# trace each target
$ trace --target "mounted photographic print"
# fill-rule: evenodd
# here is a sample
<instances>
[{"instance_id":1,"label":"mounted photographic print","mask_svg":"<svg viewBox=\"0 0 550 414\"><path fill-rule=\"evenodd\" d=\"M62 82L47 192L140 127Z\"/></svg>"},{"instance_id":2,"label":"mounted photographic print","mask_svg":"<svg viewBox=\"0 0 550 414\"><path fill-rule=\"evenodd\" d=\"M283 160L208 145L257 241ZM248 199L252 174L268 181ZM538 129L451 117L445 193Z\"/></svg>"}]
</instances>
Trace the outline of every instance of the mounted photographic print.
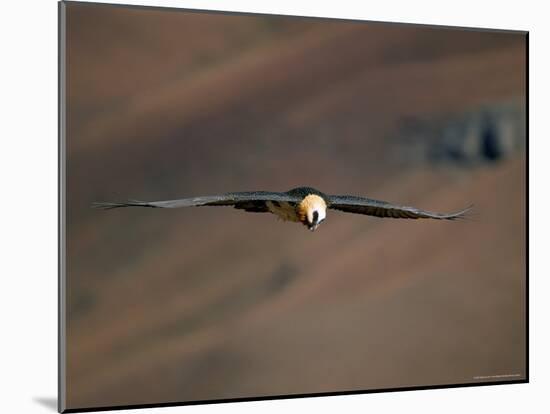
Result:
<instances>
[{"instance_id":1,"label":"mounted photographic print","mask_svg":"<svg viewBox=\"0 0 550 414\"><path fill-rule=\"evenodd\" d=\"M132 6L64 1L60 3L60 217L59 410L68 411L126 408L527 382L527 32Z\"/></svg>"}]
</instances>

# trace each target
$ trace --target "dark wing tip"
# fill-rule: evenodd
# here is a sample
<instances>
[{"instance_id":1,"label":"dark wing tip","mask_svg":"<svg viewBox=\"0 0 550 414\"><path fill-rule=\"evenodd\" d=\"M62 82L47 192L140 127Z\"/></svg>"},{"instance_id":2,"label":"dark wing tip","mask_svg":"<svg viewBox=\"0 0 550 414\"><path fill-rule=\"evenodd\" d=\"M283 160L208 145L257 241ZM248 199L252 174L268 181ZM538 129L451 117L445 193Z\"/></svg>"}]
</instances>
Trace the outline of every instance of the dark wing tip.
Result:
<instances>
[{"instance_id":1,"label":"dark wing tip","mask_svg":"<svg viewBox=\"0 0 550 414\"><path fill-rule=\"evenodd\" d=\"M465 219L470 217L470 213L474 206L474 204L470 204L470 205L462 210L452 213L444 215L441 216L442 219L450 220Z\"/></svg>"},{"instance_id":2,"label":"dark wing tip","mask_svg":"<svg viewBox=\"0 0 550 414\"><path fill-rule=\"evenodd\" d=\"M91 206L92 208L99 209L107 210L112 209L126 207L157 207L146 202L142 202L135 200L128 200L128 202L93 202Z\"/></svg>"},{"instance_id":3,"label":"dark wing tip","mask_svg":"<svg viewBox=\"0 0 550 414\"><path fill-rule=\"evenodd\" d=\"M92 208L97 209L101 209L105 210L123 207L127 207L127 203L123 203L105 202L93 202L91 206Z\"/></svg>"}]
</instances>

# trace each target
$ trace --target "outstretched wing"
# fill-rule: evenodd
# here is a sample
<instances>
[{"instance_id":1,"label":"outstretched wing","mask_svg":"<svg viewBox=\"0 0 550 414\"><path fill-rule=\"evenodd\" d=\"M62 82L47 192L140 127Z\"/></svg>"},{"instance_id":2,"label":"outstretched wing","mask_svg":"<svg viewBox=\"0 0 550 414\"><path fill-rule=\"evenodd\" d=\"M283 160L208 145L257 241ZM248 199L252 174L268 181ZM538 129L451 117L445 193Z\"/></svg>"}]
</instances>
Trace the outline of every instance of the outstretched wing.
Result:
<instances>
[{"instance_id":1,"label":"outstretched wing","mask_svg":"<svg viewBox=\"0 0 550 414\"><path fill-rule=\"evenodd\" d=\"M109 209L125 207L175 208L201 206L230 206L252 212L265 212L269 211L266 203L269 201L277 203L279 202L296 203L300 201L299 197L292 196L286 193L259 191L251 192L239 192L208 196L186 198L173 200L146 202L142 201L130 200L126 202L104 202L94 203L93 207L105 209Z\"/></svg>"},{"instance_id":2,"label":"outstretched wing","mask_svg":"<svg viewBox=\"0 0 550 414\"><path fill-rule=\"evenodd\" d=\"M341 195L330 195L328 207L334 209L350 213L361 214L379 217L416 219L423 218L452 220L464 217L465 213L470 210L472 206L458 212L447 214L427 211L412 207L395 205L387 202L356 196Z\"/></svg>"}]
</instances>

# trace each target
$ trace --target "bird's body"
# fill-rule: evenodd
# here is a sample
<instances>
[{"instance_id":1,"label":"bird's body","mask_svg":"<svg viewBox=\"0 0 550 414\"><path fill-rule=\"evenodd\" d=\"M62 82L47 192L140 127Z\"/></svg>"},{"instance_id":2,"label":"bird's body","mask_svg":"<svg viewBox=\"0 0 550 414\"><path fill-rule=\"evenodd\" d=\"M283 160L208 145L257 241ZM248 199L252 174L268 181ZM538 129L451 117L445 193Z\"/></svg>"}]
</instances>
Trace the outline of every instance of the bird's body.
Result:
<instances>
[{"instance_id":1,"label":"bird's body","mask_svg":"<svg viewBox=\"0 0 550 414\"><path fill-rule=\"evenodd\" d=\"M304 197L302 201L298 203L294 203L273 201L267 201L266 204L269 211L285 221L299 222L304 223L309 223L316 226L325 219L327 206L325 200L321 197L315 194L309 194ZM314 219L314 213L317 213L317 217ZM309 213L311 217L307 217Z\"/></svg>"},{"instance_id":2,"label":"bird's body","mask_svg":"<svg viewBox=\"0 0 550 414\"><path fill-rule=\"evenodd\" d=\"M362 197L347 195L327 195L311 187L299 187L285 192L272 192L262 191L227 193L219 195L153 202L131 201L123 203L95 203L95 207L108 209L126 207L175 208L197 206L230 206L250 212L272 213L283 220L305 224L312 232L325 220L328 208L350 213L369 215L377 217L418 219L423 218L452 220L463 217L469 208L455 213L445 214L431 212L411 207L401 206L385 202Z\"/></svg>"},{"instance_id":3,"label":"bird's body","mask_svg":"<svg viewBox=\"0 0 550 414\"><path fill-rule=\"evenodd\" d=\"M296 210L296 207L291 204L287 202L267 201L266 204L269 211L277 216L284 221L300 222L300 220Z\"/></svg>"}]
</instances>

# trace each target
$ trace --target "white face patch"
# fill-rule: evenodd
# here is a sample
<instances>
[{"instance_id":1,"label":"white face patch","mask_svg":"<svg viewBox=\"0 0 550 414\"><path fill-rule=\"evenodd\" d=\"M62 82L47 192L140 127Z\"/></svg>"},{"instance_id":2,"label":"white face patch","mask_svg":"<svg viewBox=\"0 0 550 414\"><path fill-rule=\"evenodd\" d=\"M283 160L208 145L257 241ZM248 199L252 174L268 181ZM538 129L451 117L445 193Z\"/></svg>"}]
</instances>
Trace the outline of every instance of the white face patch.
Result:
<instances>
[{"instance_id":1,"label":"white face patch","mask_svg":"<svg viewBox=\"0 0 550 414\"><path fill-rule=\"evenodd\" d=\"M314 231L326 217L326 205L321 198L318 203L316 199L309 205L306 211L307 219L309 226L310 230Z\"/></svg>"},{"instance_id":2,"label":"white face patch","mask_svg":"<svg viewBox=\"0 0 550 414\"><path fill-rule=\"evenodd\" d=\"M307 225L310 230L315 230L321 221L326 218L326 203L323 198L315 194L311 194L306 196L298 206L298 214L302 222Z\"/></svg>"},{"instance_id":3,"label":"white face patch","mask_svg":"<svg viewBox=\"0 0 550 414\"><path fill-rule=\"evenodd\" d=\"M313 223L314 221L314 212L317 212L317 219L316 224L320 223L320 222L326 218L326 209L324 205L317 205L319 206L314 206L307 211L307 218L309 223Z\"/></svg>"}]
</instances>

